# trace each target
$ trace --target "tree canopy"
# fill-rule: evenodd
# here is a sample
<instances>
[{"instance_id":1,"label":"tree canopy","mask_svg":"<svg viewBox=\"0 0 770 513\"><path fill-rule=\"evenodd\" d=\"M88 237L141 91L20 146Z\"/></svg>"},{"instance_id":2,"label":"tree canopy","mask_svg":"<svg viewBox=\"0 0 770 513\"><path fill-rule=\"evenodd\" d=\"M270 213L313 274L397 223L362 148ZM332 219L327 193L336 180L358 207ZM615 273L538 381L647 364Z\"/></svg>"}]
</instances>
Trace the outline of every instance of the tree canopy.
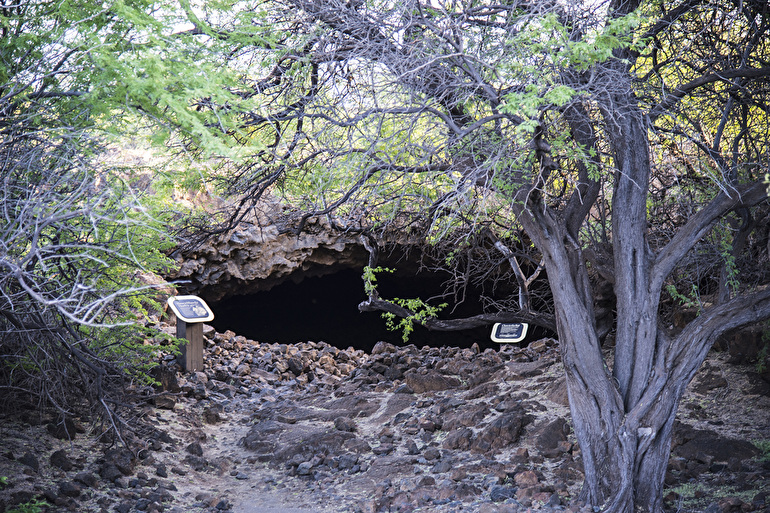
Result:
<instances>
[{"instance_id":1,"label":"tree canopy","mask_svg":"<svg viewBox=\"0 0 770 513\"><path fill-rule=\"evenodd\" d=\"M522 287L522 300L506 304L525 320L551 318L557 327L570 395L573 423L581 447L586 475L582 498L609 511L658 511L674 416L680 396L716 338L729 330L770 317L768 273L746 263L767 258L767 192L763 177L768 168L768 4L728 0L544 2L282 0L205 5L185 4L191 28L181 35L203 60L212 59L241 74L227 101L206 96L194 104L210 136L233 141L247 151L213 174L227 193L242 198L231 219L236 222L266 193L285 196L299 231L309 216L326 216L337 229L358 232L381 244L391 229L437 248L449 266L473 254L478 275L509 260ZM684 298L700 306L701 314L683 330L673 330L661 315L661 303ZM551 309L540 313L525 296L527 282L543 263L550 285ZM614 325L597 323L593 291L607 283L615 295ZM607 361L600 343L609 330L615 345ZM363 308L398 309L373 295ZM201 150L206 141L188 132L187 148Z\"/></svg>"},{"instance_id":2,"label":"tree canopy","mask_svg":"<svg viewBox=\"0 0 770 513\"><path fill-rule=\"evenodd\" d=\"M34 403L54 407L65 416L84 406L97 407L114 426L116 402L128 379L140 377L150 361L134 324L151 302L149 283L142 280L142 273L151 273L170 264L162 251L169 240L160 224L142 204L130 173L109 163L105 156L108 139L99 121L116 113L111 94L114 84L107 81L98 63L105 56L120 54L126 46L125 35L135 29L131 13L139 13L148 21L146 2L106 5L86 3L82 5L44 1L0 3L0 214L0 385L3 401L14 405Z\"/></svg>"}]
</instances>

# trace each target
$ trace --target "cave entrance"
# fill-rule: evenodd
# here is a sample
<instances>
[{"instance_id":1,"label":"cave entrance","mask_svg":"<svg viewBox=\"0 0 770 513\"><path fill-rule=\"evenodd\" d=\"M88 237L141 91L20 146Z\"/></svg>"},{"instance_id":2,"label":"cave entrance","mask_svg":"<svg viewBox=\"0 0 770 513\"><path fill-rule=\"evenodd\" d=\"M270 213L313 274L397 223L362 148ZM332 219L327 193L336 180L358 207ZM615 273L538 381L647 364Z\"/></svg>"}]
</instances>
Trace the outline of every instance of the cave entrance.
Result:
<instances>
[{"instance_id":1,"label":"cave entrance","mask_svg":"<svg viewBox=\"0 0 770 513\"><path fill-rule=\"evenodd\" d=\"M358 304L366 299L360 270L345 269L335 273L318 277L306 277L297 282L286 281L268 290L224 299L212 305L216 315L213 325L220 332L230 330L254 340L265 343L293 343L310 341L325 342L343 349L351 346L369 352L378 341L386 341L398 345L403 344L401 331L389 331L380 313L358 311ZM383 273L378 275L378 289L384 298L429 298L440 294L444 278L426 273L421 273L415 276L400 276ZM490 327L451 332L431 331L416 325L407 342L420 347L426 345L434 347L447 346L466 348L477 342L482 349L500 347L490 340ZM481 314L481 306L477 301L467 300L454 309L453 317ZM451 300L446 299L430 303L448 302L447 312L453 308Z\"/></svg>"}]
</instances>

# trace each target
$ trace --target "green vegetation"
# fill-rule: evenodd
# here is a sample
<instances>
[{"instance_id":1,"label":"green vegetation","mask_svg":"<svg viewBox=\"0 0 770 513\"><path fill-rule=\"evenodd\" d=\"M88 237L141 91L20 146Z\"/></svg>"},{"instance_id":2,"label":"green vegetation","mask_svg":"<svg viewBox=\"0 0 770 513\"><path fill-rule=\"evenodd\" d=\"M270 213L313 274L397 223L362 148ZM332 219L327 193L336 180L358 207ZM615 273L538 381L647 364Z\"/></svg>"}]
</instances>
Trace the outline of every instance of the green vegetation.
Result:
<instances>
[{"instance_id":1,"label":"green vegetation","mask_svg":"<svg viewBox=\"0 0 770 513\"><path fill-rule=\"evenodd\" d=\"M6 512L9 513L39 513L46 510L46 508L50 507L50 504L45 501L42 501L38 499L33 499L33 500L13 507Z\"/></svg>"},{"instance_id":2,"label":"green vegetation","mask_svg":"<svg viewBox=\"0 0 770 513\"><path fill-rule=\"evenodd\" d=\"M404 343L408 342L410 334L413 332L415 323L422 325L429 319L435 318L441 310L445 308L449 304L445 303L434 306L428 304L420 298L405 299L393 298L392 302L414 313L404 317L397 317L394 313L386 312L382 314L388 328L393 331L402 331L402 339Z\"/></svg>"},{"instance_id":3,"label":"green vegetation","mask_svg":"<svg viewBox=\"0 0 770 513\"><path fill-rule=\"evenodd\" d=\"M40 1L5 8L0 11L0 179L3 185L0 207L3 216L0 231L0 389L4 407L29 401L70 416L86 407L111 419L129 380L149 380L146 373L157 360L157 349L147 346L146 322L163 309L152 276L176 265L165 253L176 243L169 233L172 212L149 200L148 188L140 185L137 176L143 172L112 158L107 148L114 135L125 116L127 97L115 97L117 83L109 71L135 46L138 35L154 25L149 3L139 0L105 5Z\"/></svg>"},{"instance_id":4,"label":"green vegetation","mask_svg":"<svg viewBox=\"0 0 770 513\"><path fill-rule=\"evenodd\" d=\"M770 440L757 440L752 443L763 453L757 458L761 461L765 462L770 461Z\"/></svg>"}]
</instances>

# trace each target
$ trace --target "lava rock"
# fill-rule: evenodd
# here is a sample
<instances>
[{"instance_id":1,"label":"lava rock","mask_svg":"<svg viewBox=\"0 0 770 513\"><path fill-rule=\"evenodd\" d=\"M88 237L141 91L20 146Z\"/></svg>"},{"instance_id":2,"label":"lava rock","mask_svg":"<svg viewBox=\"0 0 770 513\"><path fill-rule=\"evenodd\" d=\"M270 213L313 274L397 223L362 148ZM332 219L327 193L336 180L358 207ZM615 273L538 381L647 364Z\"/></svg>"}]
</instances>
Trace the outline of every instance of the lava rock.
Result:
<instances>
[{"instance_id":1,"label":"lava rock","mask_svg":"<svg viewBox=\"0 0 770 513\"><path fill-rule=\"evenodd\" d=\"M61 469L61 470L68 471L72 470L74 466L72 462L69 458L65 450L61 449L52 453L50 457L50 461L51 465Z\"/></svg>"},{"instance_id":2,"label":"lava rock","mask_svg":"<svg viewBox=\"0 0 770 513\"><path fill-rule=\"evenodd\" d=\"M40 466L39 460L37 458L32 452L27 452L20 457L17 461L29 467L36 472L39 472Z\"/></svg>"},{"instance_id":3,"label":"lava rock","mask_svg":"<svg viewBox=\"0 0 770 513\"><path fill-rule=\"evenodd\" d=\"M405 374L406 383L413 392L417 394L447 390L460 387L461 383L458 378L442 375L434 371L430 371L424 374L414 371Z\"/></svg>"}]
</instances>

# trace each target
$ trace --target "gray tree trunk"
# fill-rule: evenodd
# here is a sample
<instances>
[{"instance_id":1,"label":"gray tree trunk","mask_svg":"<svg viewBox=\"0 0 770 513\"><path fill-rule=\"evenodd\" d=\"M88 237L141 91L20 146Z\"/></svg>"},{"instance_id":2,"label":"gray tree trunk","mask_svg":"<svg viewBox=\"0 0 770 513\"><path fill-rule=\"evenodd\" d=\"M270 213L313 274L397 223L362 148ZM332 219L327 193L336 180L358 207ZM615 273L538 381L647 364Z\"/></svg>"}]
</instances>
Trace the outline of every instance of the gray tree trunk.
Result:
<instances>
[{"instance_id":1,"label":"gray tree trunk","mask_svg":"<svg viewBox=\"0 0 770 513\"><path fill-rule=\"evenodd\" d=\"M573 425L582 453L585 477L580 499L611 512L662 512L663 487L676 411L684 391L719 334L740 325L760 320L770 314L770 288L729 301L702 314L674 339L659 325L658 308L664 281L678 261L713 225L719 217L740 205L759 201L768 194L759 183L732 197L720 195L689 221L666 247L656 253L651 251L646 240L646 205L650 167L645 124L635 104L627 102L625 107L607 115L617 168L613 198L613 224L612 237L617 318L615 355L612 371L605 363L596 329L592 294L581 249L570 229L571 220L555 216L549 210L533 205L521 212L520 221L543 254L555 305L556 319L567 382ZM622 101L614 97L616 108Z\"/></svg>"}]
</instances>

